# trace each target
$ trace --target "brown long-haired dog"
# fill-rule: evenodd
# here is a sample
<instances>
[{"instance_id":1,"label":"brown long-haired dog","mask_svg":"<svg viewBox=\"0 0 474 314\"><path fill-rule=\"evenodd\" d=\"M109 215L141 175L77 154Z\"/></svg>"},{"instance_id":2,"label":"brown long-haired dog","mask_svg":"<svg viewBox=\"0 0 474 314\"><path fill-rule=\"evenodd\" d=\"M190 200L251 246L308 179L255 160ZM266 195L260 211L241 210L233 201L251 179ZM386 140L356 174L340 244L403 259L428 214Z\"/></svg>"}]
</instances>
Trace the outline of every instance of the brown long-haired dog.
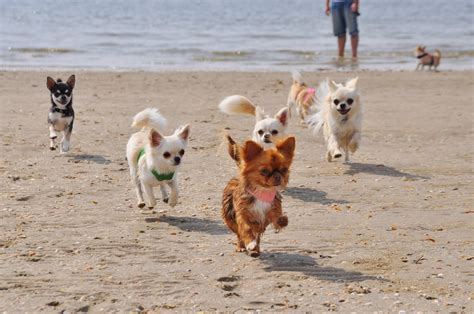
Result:
<instances>
[{"instance_id":1,"label":"brown long-haired dog","mask_svg":"<svg viewBox=\"0 0 474 314\"><path fill-rule=\"evenodd\" d=\"M300 117L302 124L305 124L306 117L312 113L312 110L315 103L315 97L316 89L308 86L304 81L301 74L296 71L292 73L293 80L288 97L287 105L291 114L291 107L296 106L296 111Z\"/></svg>"},{"instance_id":2,"label":"brown long-haired dog","mask_svg":"<svg viewBox=\"0 0 474 314\"><path fill-rule=\"evenodd\" d=\"M260 240L267 226L271 223L276 230L280 230L288 225L288 217L283 215L282 208L280 190L287 185L289 177L289 169L293 160L295 145L295 137L288 137L279 142L274 149L265 150L257 143L249 140L242 146L229 142L229 153L235 161L235 146L238 150L240 176L232 178L224 189L222 203L222 217L228 228L237 235L237 251L247 251L250 256L257 257L260 253Z\"/></svg>"}]
</instances>

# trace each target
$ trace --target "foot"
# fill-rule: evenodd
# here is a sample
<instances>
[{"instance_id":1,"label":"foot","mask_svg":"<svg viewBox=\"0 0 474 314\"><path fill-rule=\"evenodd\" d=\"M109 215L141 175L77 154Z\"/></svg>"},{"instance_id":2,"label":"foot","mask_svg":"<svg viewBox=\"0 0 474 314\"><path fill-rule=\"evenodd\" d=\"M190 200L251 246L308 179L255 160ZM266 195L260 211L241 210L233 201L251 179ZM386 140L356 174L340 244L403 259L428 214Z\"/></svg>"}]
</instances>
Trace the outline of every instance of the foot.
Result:
<instances>
[{"instance_id":1,"label":"foot","mask_svg":"<svg viewBox=\"0 0 474 314\"><path fill-rule=\"evenodd\" d=\"M169 201L169 199L167 198L163 198L163 202L166 203L170 202Z\"/></svg>"},{"instance_id":2,"label":"foot","mask_svg":"<svg viewBox=\"0 0 474 314\"><path fill-rule=\"evenodd\" d=\"M136 205L140 208L141 208L145 207L145 203L144 202L140 202Z\"/></svg>"},{"instance_id":3,"label":"foot","mask_svg":"<svg viewBox=\"0 0 474 314\"><path fill-rule=\"evenodd\" d=\"M282 216L278 219L277 223L280 228L286 227L288 224L288 217L286 216Z\"/></svg>"},{"instance_id":4,"label":"foot","mask_svg":"<svg viewBox=\"0 0 474 314\"><path fill-rule=\"evenodd\" d=\"M249 251L248 254L252 257L254 258L259 257L260 253L259 251L253 250L254 251Z\"/></svg>"},{"instance_id":5,"label":"foot","mask_svg":"<svg viewBox=\"0 0 474 314\"><path fill-rule=\"evenodd\" d=\"M335 152L333 156L335 159L342 157L342 153L340 152Z\"/></svg>"}]
</instances>

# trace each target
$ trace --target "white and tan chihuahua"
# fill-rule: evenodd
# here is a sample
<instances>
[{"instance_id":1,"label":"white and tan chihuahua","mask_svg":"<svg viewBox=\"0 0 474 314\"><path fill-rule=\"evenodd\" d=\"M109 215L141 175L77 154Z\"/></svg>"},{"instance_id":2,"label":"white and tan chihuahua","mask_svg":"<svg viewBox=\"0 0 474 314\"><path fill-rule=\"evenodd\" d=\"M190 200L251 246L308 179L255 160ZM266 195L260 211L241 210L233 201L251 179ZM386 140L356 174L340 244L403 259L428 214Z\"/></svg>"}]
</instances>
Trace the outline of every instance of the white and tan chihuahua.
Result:
<instances>
[{"instance_id":1,"label":"white and tan chihuahua","mask_svg":"<svg viewBox=\"0 0 474 314\"><path fill-rule=\"evenodd\" d=\"M126 152L132 181L135 184L138 201L138 207L142 209L145 205L143 194L145 194L147 202L147 206L151 209L156 205L156 200L153 193L153 187L160 186L163 201L172 207L176 206L178 199L178 191L177 172L182 160L189 137L190 127L187 125L180 127L170 136L165 136L161 133L167 124L166 120L156 108L148 108L136 114L133 120L132 127L142 128L141 131L134 133L130 138L127 144ZM171 192L169 196L166 186L170 186Z\"/></svg>"},{"instance_id":2,"label":"white and tan chihuahua","mask_svg":"<svg viewBox=\"0 0 474 314\"><path fill-rule=\"evenodd\" d=\"M361 136L363 109L358 88L357 87L358 77L350 80L345 84L340 84L328 79L321 84L316 93L316 107L318 112L308 117L307 122L314 127L315 135L323 127L324 136L327 146L326 160L330 162L334 159L342 157L342 152L345 152L345 161L349 162L349 152L355 153L360 144Z\"/></svg>"},{"instance_id":3,"label":"white and tan chihuahua","mask_svg":"<svg viewBox=\"0 0 474 314\"><path fill-rule=\"evenodd\" d=\"M220 102L219 107L221 111L227 114L242 114L251 115L256 117L256 122L252 136L252 140L260 144L265 150L276 147L276 143L286 137L286 131L289 120L289 108L287 107L280 109L278 113L273 117L265 114L263 108L255 105L248 99L246 97L238 95L233 95L226 98Z\"/></svg>"}]
</instances>

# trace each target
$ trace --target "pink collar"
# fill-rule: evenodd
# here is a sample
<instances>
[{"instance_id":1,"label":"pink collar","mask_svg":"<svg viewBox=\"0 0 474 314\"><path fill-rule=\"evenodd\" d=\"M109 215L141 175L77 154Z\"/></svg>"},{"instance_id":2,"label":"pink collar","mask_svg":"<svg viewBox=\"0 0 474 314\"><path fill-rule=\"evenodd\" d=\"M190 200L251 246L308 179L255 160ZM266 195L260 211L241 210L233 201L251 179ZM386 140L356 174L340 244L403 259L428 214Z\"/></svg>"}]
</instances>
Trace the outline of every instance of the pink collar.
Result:
<instances>
[{"instance_id":1,"label":"pink collar","mask_svg":"<svg viewBox=\"0 0 474 314\"><path fill-rule=\"evenodd\" d=\"M259 191L252 191L249 189L247 189L247 192L253 196L255 198L260 201L268 203L272 203L275 198L276 194L276 189Z\"/></svg>"},{"instance_id":2,"label":"pink collar","mask_svg":"<svg viewBox=\"0 0 474 314\"><path fill-rule=\"evenodd\" d=\"M316 89L314 88L307 88L306 90L306 94L304 100L304 102L307 102L309 98L315 95L316 91Z\"/></svg>"}]
</instances>

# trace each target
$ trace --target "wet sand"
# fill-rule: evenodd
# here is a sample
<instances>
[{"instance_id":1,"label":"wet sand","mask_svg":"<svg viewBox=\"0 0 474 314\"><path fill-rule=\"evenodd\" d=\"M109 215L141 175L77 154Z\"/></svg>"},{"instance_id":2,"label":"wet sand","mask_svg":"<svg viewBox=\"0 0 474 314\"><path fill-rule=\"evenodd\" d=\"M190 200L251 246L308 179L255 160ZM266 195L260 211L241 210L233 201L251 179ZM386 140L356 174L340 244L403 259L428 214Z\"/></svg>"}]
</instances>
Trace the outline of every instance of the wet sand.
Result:
<instances>
[{"instance_id":1,"label":"wet sand","mask_svg":"<svg viewBox=\"0 0 474 314\"><path fill-rule=\"evenodd\" d=\"M289 218L289 226L278 234L268 229L262 241L263 254L257 260L233 250L234 235L228 231L220 218L220 198L225 184L237 171L221 144L221 135L225 127L237 140L249 139L254 120L250 117L229 117L217 112L217 104L225 95L244 94L273 114L285 104L291 80L289 73L203 72L178 72L168 73L76 71L74 98L76 117L70 154L62 156L48 149L47 113L49 108L49 93L45 87L46 75L65 78L72 72L19 71L0 73L1 164L0 249L0 312L121 311L292 311L391 312L473 312L474 245L473 130L473 72L418 72L305 73L305 79L314 85L328 76L341 81L358 74L365 110L362 146L349 164L324 162L325 147L321 135L314 136L293 117L288 131L297 137L297 151L288 188L284 191L283 207ZM168 119L171 129L186 122L191 124L191 137L179 180L181 194L178 205L173 209L160 201L154 211L138 209L125 158L125 144L133 131L130 127L133 114L149 106L157 106Z\"/></svg>"}]
</instances>

